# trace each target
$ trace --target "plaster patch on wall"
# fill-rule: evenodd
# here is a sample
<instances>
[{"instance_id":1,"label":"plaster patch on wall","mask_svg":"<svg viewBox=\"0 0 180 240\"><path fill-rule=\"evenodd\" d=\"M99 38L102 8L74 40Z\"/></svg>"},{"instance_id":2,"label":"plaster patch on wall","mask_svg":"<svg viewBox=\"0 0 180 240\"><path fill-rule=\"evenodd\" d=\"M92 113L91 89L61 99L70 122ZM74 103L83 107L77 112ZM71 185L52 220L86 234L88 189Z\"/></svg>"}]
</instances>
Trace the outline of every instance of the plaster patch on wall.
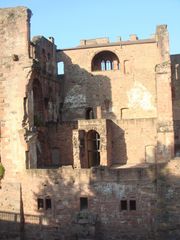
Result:
<instances>
[{"instance_id":1,"label":"plaster patch on wall","mask_svg":"<svg viewBox=\"0 0 180 240\"><path fill-rule=\"evenodd\" d=\"M99 184L94 184L94 188L98 194L99 193L100 193L104 195L112 195L113 189L113 184L105 183L97 183Z\"/></svg>"},{"instance_id":2,"label":"plaster patch on wall","mask_svg":"<svg viewBox=\"0 0 180 240\"><path fill-rule=\"evenodd\" d=\"M64 103L66 105L71 108L82 107L86 105L86 95L79 92L82 92L82 88L81 90L78 86L73 87L71 90L70 90L65 98Z\"/></svg>"},{"instance_id":3,"label":"plaster patch on wall","mask_svg":"<svg viewBox=\"0 0 180 240\"><path fill-rule=\"evenodd\" d=\"M155 110L155 107L153 105L152 95L141 83L137 82L135 82L133 88L129 91L127 92L128 100L128 107L131 108L140 108L146 111L150 111Z\"/></svg>"},{"instance_id":4,"label":"plaster patch on wall","mask_svg":"<svg viewBox=\"0 0 180 240\"><path fill-rule=\"evenodd\" d=\"M97 193L101 193L103 195L110 195L114 194L117 198L127 197L126 196L127 193L131 193L134 192L134 185L122 185L122 184L120 185L116 183L112 184L114 183L109 184L111 183L97 183L99 184L94 184L94 189L95 189Z\"/></svg>"}]
</instances>

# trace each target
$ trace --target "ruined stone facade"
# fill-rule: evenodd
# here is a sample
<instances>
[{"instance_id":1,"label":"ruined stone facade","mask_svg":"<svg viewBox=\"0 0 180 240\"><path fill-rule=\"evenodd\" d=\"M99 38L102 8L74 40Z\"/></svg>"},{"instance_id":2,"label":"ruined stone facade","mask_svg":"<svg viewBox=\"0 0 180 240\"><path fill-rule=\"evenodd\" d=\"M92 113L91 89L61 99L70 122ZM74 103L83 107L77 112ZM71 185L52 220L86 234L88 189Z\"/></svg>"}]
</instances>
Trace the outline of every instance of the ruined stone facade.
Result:
<instances>
[{"instance_id":1,"label":"ruined stone facade","mask_svg":"<svg viewBox=\"0 0 180 240\"><path fill-rule=\"evenodd\" d=\"M6 170L5 175L1 182L0 197L0 227L1 239L49 240L62 239L88 239L109 240L121 239L172 240L180 238L180 207L179 203L180 193L180 163L179 158L180 140L179 85L180 73L179 69L180 55L170 56L167 25L158 25L154 36L149 39L139 40L136 35L132 35L128 41L109 42L108 38L103 38L81 41L78 47L67 49L57 49L53 38L46 39L42 35L30 39L30 23L31 11L23 7L16 8L0 9L0 90L1 160ZM64 67L64 71L59 72Z\"/></svg>"}]
</instances>

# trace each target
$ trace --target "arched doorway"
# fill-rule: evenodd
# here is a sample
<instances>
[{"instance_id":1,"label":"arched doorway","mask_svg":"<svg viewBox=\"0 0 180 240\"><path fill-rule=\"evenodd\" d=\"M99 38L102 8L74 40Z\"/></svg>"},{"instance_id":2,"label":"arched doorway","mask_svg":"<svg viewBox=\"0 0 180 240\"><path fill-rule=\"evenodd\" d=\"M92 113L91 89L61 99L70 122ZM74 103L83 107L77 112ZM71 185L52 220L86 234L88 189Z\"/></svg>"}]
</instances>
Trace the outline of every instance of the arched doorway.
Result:
<instances>
[{"instance_id":1,"label":"arched doorway","mask_svg":"<svg viewBox=\"0 0 180 240\"><path fill-rule=\"evenodd\" d=\"M100 164L100 136L96 131L92 130L90 130L87 134L87 152L88 162L88 166L89 168L95 166L99 166Z\"/></svg>"}]
</instances>

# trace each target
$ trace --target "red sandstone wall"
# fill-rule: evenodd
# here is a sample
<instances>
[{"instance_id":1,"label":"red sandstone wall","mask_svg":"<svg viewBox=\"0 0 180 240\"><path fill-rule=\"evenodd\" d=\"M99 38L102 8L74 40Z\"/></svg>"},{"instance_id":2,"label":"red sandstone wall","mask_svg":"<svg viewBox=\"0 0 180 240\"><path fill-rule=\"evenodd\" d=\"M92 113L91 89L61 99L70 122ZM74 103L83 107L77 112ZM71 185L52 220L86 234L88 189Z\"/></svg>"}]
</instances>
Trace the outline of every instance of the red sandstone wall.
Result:
<instances>
[{"instance_id":1,"label":"red sandstone wall","mask_svg":"<svg viewBox=\"0 0 180 240\"><path fill-rule=\"evenodd\" d=\"M97 106L101 106L104 118L108 114L105 109L105 101L109 99L111 107L110 112L111 119L113 117L118 119L122 118L157 117L156 116L156 109L155 98L156 92L155 81L155 77L154 73L156 64L159 62L159 58L157 50L156 43L146 43L140 44L125 45L120 47L116 46L111 46L91 48L66 50L59 52L59 60L64 61L65 67L64 103L64 111L68 108L68 112L64 112L64 120L65 119L73 118L71 119L84 118L85 114L85 108L90 106L96 108ZM91 72L91 63L95 54L101 51L106 51L108 50L114 52L120 58L120 70L106 71L101 71ZM127 74L124 71L124 61L126 61L129 60L132 68L131 72ZM121 115L121 108L126 108L123 115ZM141 94L138 98L137 94ZM73 108L76 111L73 113Z\"/></svg>"},{"instance_id":2,"label":"red sandstone wall","mask_svg":"<svg viewBox=\"0 0 180 240\"><path fill-rule=\"evenodd\" d=\"M31 13L27 8L22 7L16 8L0 9L0 30L1 28L0 43L1 48L0 51L0 73L1 71L0 80L1 85L0 94L1 100L0 109L1 131L1 159L6 169L6 178L13 178L16 171L25 167L25 155L24 130L22 127L24 112L24 100L26 89L25 87L27 83L28 76L31 71L32 61L29 56L29 20Z\"/></svg>"},{"instance_id":3,"label":"red sandstone wall","mask_svg":"<svg viewBox=\"0 0 180 240\"><path fill-rule=\"evenodd\" d=\"M155 235L159 232L159 239L176 239L179 235L178 224L179 208L178 204L179 194L179 164L172 161L167 167L161 170L157 165L151 168L146 165L140 168L139 164L146 161L151 163L156 160L153 154L157 153L159 160L169 160L171 156L171 143L173 146L173 138L170 85L170 65L163 63L169 60L167 33L166 28L161 28L158 34L163 34L158 40L154 39L148 43L134 44L126 44L122 46L105 46L101 48L89 48L65 51L59 60L65 60L64 93L55 100L59 101L64 98L64 119L73 120L80 118L84 119L86 107L92 106L97 117L96 107L102 106L102 116L112 119L111 126L107 126L104 119L93 120L89 122L83 119L78 129L89 131L92 127L100 132L102 145L101 152L103 159L102 165L122 163L126 161L135 168L117 169L112 169L101 166L97 168L87 169L74 169L68 166L57 169L26 169L25 151L29 150L24 140L29 141L32 156L34 156L37 145L37 139L42 143L44 150L41 157L49 163L51 159L51 152L53 148L60 150L60 164L73 165L74 148L79 149L78 135L72 131L76 126L69 124L56 125L58 119L33 129L33 112L27 111L28 116L24 120L26 107L24 101L26 97L31 100L26 92L31 89L34 78L38 78L42 85L43 98L48 96L48 83L56 95L57 83L53 76L49 77L38 69L32 73L32 61L29 57L29 13L26 8L0 10L0 19L2 31L0 57L3 64L0 64L1 102L0 114L1 118L1 157L6 169L6 174L0 190L0 215L6 227L5 233L10 232L11 228L7 228L6 222L25 223L26 239L57 239L65 237L74 239L78 230L73 218L80 209L80 197L88 197L88 211L98 215L96 237L103 240L110 239L155 239ZM91 58L101 49L112 50L116 52L120 59L121 69L107 73L91 72ZM119 202L123 199L129 201L131 199L136 200L137 206L136 210L121 211ZM37 198L50 198L52 204L50 209L37 209ZM111 101L111 111L107 114L104 101L108 97ZM128 59L132 73L125 75L124 68ZM141 98L136 99L136 92L140 93ZM26 126L29 131L24 132L24 126ZM4 211L9 211L10 215L2 213ZM166 95L168 104L163 100ZM39 140L38 131L42 131ZM18 227L14 232L20 232ZM148 98L148 104L144 105ZM24 213L24 219L20 218ZM1 227L0 232L5 230Z\"/></svg>"},{"instance_id":4,"label":"red sandstone wall","mask_svg":"<svg viewBox=\"0 0 180 240\"><path fill-rule=\"evenodd\" d=\"M49 129L49 141L51 150L57 148L59 151L60 157L59 162L59 166L68 165L72 165L74 164L73 157L73 130L76 126L75 125L77 124L69 123L63 123L62 125L58 125Z\"/></svg>"}]
</instances>

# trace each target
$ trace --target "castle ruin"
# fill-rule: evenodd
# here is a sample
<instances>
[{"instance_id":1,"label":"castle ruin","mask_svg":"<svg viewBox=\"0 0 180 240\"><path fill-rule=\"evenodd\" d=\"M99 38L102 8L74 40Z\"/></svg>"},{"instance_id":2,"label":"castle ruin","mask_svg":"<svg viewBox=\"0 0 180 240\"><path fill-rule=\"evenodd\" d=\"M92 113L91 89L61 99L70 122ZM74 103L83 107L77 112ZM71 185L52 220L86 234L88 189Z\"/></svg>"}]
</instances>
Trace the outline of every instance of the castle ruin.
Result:
<instances>
[{"instance_id":1,"label":"castle ruin","mask_svg":"<svg viewBox=\"0 0 180 240\"><path fill-rule=\"evenodd\" d=\"M87 40L81 40L79 46L67 49L57 49L53 36L47 39L42 36L30 37L30 25L31 11L24 7L0 9L0 141L1 161L5 169L5 177L1 180L0 199L0 235L2 240L107 240L180 240L180 98L180 55L170 55L169 48L168 30L166 25L157 26L155 34L147 39L139 39L135 34L131 35L129 40L123 42L120 37L116 42L110 42L108 38L102 38Z\"/></svg>"}]
</instances>

